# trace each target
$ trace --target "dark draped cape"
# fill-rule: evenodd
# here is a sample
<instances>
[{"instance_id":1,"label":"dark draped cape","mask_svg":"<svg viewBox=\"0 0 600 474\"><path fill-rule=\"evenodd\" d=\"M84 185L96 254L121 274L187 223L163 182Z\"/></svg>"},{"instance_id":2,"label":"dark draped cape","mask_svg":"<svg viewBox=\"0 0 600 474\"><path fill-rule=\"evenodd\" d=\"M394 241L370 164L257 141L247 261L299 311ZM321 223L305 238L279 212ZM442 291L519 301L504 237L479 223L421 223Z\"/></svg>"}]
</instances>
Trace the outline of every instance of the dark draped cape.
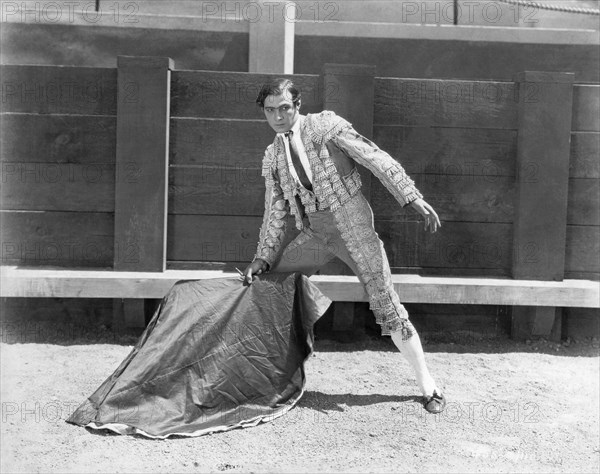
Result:
<instances>
[{"instance_id":1,"label":"dark draped cape","mask_svg":"<svg viewBox=\"0 0 600 474\"><path fill-rule=\"evenodd\" d=\"M107 429L123 434L138 434L155 438L165 438L172 435L195 436L266 422L284 414L296 404L303 394L305 382L304 363L313 350L313 326L331 302L301 273L273 273L259 276L250 286L244 286L237 278L226 278L177 281L164 297L145 330L129 354L114 372L66 421L70 423L95 429Z\"/></svg>"}]
</instances>

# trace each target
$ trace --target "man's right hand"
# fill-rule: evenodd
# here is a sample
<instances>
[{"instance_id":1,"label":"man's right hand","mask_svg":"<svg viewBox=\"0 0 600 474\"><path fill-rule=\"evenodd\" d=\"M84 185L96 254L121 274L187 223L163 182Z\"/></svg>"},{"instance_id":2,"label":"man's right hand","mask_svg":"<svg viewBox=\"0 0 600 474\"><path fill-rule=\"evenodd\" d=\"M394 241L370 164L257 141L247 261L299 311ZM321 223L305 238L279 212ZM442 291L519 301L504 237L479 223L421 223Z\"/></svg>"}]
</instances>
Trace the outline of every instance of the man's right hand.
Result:
<instances>
[{"instance_id":1,"label":"man's right hand","mask_svg":"<svg viewBox=\"0 0 600 474\"><path fill-rule=\"evenodd\" d=\"M244 271L245 284L251 285L253 278L254 275L259 275L267 271L268 265L264 260L260 259L256 259L248 265Z\"/></svg>"}]
</instances>

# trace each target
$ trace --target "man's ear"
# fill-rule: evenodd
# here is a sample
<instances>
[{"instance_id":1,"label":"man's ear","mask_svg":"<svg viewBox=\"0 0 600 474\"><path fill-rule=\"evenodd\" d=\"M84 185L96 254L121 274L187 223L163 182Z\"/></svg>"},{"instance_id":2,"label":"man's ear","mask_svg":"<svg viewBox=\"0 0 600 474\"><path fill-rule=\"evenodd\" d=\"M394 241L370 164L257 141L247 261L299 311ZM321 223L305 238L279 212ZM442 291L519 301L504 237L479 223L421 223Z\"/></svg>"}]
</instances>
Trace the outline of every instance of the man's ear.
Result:
<instances>
[{"instance_id":1,"label":"man's ear","mask_svg":"<svg viewBox=\"0 0 600 474\"><path fill-rule=\"evenodd\" d=\"M299 109L300 109L301 103L301 99L297 99L299 100L296 103L296 108Z\"/></svg>"}]
</instances>

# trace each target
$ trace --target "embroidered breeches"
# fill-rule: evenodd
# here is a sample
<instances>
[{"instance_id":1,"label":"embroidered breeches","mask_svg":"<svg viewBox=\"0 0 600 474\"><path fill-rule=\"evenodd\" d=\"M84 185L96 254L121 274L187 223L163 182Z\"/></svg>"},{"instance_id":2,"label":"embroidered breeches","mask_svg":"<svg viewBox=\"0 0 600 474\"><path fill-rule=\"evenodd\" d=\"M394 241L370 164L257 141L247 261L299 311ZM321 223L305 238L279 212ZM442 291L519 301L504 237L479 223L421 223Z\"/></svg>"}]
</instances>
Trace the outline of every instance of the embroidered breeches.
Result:
<instances>
[{"instance_id":1,"label":"embroidered breeches","mask_svg":"<svg viewBox=\"0 0 600 474\"><path fill-rule=\"evenodd\" d=\"M326 210L307 214L310 224L285 248L280 258L272 267L271 271L282 272L299 271L309 276L313 274L322 266L336 256L349 266L365 287L369 298L370 308L375 315L376 321L381 327L382 335L388 335L392 332L401 330L403 340L407 340L416 332L408 318L408 314L393 287L389 265L383 244L374 229L373 213L362 193L358 193L340 208L332 212Z\"/></svg>"}]
</instances>

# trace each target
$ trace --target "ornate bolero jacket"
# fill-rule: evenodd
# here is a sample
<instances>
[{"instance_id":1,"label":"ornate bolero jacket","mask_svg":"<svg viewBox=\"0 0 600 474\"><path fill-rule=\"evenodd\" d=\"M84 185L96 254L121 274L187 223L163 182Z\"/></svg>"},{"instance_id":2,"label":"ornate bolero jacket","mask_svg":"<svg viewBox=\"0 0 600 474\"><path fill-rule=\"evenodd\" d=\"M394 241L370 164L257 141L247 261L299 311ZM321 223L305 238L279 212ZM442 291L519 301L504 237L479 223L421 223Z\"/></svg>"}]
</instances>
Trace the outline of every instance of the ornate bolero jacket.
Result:
<instances>
[{"instance_id":1,"label":"ornate bolero jacket","mask_svg":"<svg viewBox=\"0 0 600 474\"><path fill-rule=\"evenodd\" d=\"M270 266L277 260L285 234L288 214L294 215L297 229L303 230L306 224L303 220L304 214L326 209L335 212L361 190L360 175L354 164L358 163L371 171L403 207L422 196L400 164L371 141L356 132L349 122L330 111L324 111L318 114L307 114L301 126L300 131L313 176L313 192L309 191L295 181L289 171L284 142L278 135L266 149L262 164L262 175L266 179L265 208L255 259L260 258Z\"/></svg>"}]
</instances>

